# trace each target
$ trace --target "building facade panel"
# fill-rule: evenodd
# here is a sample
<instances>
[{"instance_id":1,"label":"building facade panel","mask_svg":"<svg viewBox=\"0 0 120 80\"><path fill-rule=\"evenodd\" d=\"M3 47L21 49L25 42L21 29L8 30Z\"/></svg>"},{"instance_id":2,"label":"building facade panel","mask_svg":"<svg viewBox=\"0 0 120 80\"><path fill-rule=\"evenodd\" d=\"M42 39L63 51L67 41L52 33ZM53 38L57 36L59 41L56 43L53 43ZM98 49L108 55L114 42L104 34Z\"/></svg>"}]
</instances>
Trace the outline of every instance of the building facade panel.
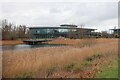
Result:
<instances>
[{"instance_id":1,"label":"building facade panel","mask_svg":"<svg viewBox=\"0 0 120 80\"><path fill-rule=\"evenodd\" d=\"M62 36L62 37L71 38L77 38L88 37L92 36L92 31L96 30L95 29L91 29L79 28L74 27L76 28L71 27L73 28L68 28L64 27L66 28L62 27L33 27L28 29L30 29L30 34L32 39L36 39L47 38L56 38Z\"/></svg>"}]
</instances>

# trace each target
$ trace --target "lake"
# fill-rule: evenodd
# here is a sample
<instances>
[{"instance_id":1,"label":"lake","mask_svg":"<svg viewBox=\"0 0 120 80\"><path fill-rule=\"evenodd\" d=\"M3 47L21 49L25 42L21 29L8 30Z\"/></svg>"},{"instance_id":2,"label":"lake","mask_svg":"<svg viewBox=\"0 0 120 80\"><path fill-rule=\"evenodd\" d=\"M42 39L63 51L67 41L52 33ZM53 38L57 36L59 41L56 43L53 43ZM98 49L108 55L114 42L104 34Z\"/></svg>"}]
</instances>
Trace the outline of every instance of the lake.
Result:
<instances>
[{"instance_id":1,"label":"lake","mask_svg":"<svg viewBox=\"0 0 120 80\"><path fill-rule=\"evenodd\" d=\"M61 46L67 46L63 44L38 44L34 45L24 44L19 44L17 45L12 45L0 46L0 49L4 50L2 51L7 50L19 50L28 49L42 47L48 47Z\"/></svg>"}]
</instances>

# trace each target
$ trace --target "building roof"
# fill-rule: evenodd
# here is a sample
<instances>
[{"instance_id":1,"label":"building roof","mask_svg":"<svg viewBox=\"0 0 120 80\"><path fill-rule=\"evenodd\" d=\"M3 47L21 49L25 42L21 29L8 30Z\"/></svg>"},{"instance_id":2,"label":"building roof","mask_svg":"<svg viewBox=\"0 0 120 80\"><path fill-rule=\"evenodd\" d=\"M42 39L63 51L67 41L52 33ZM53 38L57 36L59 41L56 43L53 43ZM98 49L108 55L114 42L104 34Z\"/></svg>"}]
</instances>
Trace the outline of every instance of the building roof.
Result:
<instances>
[{"instance_id":1,"label":"building roof","mask_svg":"<svg viewBox=\"0 0 120 80\"><path fill-rule=\"evenodd\" d=\"M72 27L27 27L30 29L79 29L92 30L98 30L96 29L84 28Z\"/></svg>"},{"instance_id":2,"label":"building roof","mask_svg":"<svg viewBox=\"0 0 120 80\"><path fill-rule=\"evenodd\" d=\"M112 30L120 30L120 29L109 29Z\"/></svg>"},{"instance_id":3,"label":"building roof","mask_svg":"<svg viewBox=\"0 0 120 80\"><path fill-rule=\"evenodd\" d=\"M60 25L62 27L66 26L73 27L77 27L77 25L69 24L64 24Z\"/></svg>"}]
</instances>

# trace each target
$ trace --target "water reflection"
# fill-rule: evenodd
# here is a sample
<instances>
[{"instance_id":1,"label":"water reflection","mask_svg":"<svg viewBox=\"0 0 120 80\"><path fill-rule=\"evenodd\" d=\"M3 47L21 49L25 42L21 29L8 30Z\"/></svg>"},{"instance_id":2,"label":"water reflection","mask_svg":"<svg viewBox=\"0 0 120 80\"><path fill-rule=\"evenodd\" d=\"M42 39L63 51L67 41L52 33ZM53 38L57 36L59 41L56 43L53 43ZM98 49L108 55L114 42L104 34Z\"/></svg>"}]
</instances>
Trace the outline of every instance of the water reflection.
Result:
<instances>
[{"instance_id":1,"label":"water reflection","mask_svg":"<svg viewBox=\"0 0 120 80\"><path fill-rule=\"evenodd\" d=\"M66 46L62 44L42 44L32 45L24 44L20 44L18 45L10 45L4 46L0 46L0 49L1 47L3 51L6 50L17 50L28 49L33 48L44 47L57 46Z\"/></svg>"}]
</instances>

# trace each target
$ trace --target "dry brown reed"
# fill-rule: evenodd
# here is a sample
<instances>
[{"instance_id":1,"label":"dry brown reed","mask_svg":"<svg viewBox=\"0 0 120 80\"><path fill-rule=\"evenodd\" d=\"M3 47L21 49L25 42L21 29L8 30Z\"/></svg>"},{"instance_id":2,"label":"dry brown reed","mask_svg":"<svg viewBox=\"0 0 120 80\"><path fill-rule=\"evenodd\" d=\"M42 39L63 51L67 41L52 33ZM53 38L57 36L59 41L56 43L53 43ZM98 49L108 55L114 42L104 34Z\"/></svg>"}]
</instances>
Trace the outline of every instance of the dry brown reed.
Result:
<instances>
[{"instance_id":1,"label":"dry brown reed","mask_svg":"<svg viewBox=\"0 0 120 80\"><path fill-rule=\"evenodd\" d=\"M24 50L14 51L4 51L3 54L3 77L8 78L15 77L20 74L27 73L31 73L32 71L32 77L36 77L34 76L41 77L45 77L45 75L47 75L46 69L47 70L52 67L57 67L55 68L61 69L67 64L71 63L75 61L81 62L87 58L88 57L95 54L100 53L101 55L108 54L108 56L112 54L117 54L118 49L117 44L118 44L117 39L95 39L94 41L85 39L87 40L68 40L68 42L67 43L72 42L72 44L80 43L78 44L81 45L90 45L88 46L80 47L67 46L53 47L48 47ZM91 45L91 44L95 44L94 46L90 46ZM59 42L61 43L62 42L63 44L63 40ZM64 42L66 43L66 41ZM53 43L52 41L51 43ZM57 43L56 41L55 43ZM107 60L107 57L106 58Z\"/></svg>"}]
</instances>

